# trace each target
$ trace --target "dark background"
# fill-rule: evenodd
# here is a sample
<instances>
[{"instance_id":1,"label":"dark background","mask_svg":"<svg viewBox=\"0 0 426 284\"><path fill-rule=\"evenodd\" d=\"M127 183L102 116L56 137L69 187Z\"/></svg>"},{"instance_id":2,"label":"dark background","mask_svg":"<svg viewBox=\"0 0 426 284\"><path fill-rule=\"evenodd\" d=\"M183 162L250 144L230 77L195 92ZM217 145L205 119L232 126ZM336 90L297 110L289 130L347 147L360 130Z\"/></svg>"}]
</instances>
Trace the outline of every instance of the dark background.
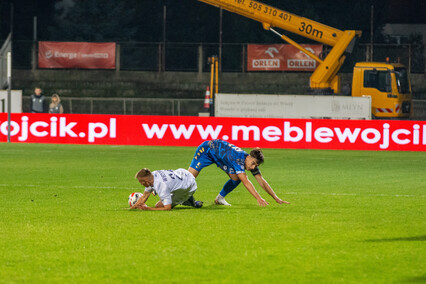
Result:
<instances>
[{"instance_id":1,"label":"dark background","mask_svg":"<svg viewBox=\"0 0 426 284\"><path fill-rule=\"evenodd\" d=\"M14 7L13 22L14 40L33 40L33 18L37 16L37 40L62 41L128 41L159 42L163 40L163 6L167 7L166 41L171 42L217 42L219 38L219 9L195 0L89 0L0 0L0 39L5 39L10 30L10 7L12 2ZM410 23L425 22L425 0L359 0L355 1L339 0L288 0L284 1L272 0L263 0L262 2L287 11L342 30L349 29L363 30L362 42L368 42L370 38L370 6L374 5L374 22L375 42L383 42L380 31L386 22L405 22ZM263 30L260 24L252 20L224 11L223 16L223 43L267 43L282 42L279 38ZM66 3L73 3L73 7L63 8ZM309 42L306 38L302 42ZM297 36L292 36L297 40Z\"/></svg>"}]
</instances>

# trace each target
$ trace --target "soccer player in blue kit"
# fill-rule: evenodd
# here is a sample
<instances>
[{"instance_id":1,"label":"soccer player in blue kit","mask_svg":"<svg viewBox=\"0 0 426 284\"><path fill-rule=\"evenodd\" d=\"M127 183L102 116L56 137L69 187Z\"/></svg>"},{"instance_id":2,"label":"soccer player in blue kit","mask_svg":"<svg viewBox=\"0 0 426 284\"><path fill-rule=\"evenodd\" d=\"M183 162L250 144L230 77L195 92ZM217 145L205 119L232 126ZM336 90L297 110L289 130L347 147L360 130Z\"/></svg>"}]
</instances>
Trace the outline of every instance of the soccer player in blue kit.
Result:
<instances>
[{"instance_id":1,"label":"soccer player in blue kit","mask_svg":"<svg viewBox=\"0 0 426 284\"><path fill-rule=\"evenodd\" d=\"M289 204L289 202L281 200L275 193L269 184L263 177L258 166L264 162L264 157L260 148L253 149L249 154L234 145L219 139L203 142L197 149L188 171L196 178L201 170L205 167L214 163L229 175L230 178L224 185L222 189L216 198L215 203L219 205L231 205L223 198L238 186L242 182L245 187L256 200L260 206L267 206L269 203L262 198L246 175L245 170L251 171L256 180L262 188L280 204L284 203Z\"/></svg>"}]
</instances>

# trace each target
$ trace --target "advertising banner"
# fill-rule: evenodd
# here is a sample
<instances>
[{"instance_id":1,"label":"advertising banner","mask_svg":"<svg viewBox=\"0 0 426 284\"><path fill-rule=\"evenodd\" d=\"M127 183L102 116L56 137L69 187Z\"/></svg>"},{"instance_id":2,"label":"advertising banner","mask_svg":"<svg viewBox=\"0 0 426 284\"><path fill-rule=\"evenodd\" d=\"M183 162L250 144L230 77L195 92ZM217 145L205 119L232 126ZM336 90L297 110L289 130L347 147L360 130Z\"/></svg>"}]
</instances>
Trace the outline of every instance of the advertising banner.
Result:
<instances>
[{"instance_id":1,"label":"advertising banner","mask_svg":"<svg viewBox=\"0 0 426 284\"><path fill-rule=\"evenodd\" d=\"M426 151L426 121L368 120L285 119L249 118L149 116L111 115L59 115L22 113L24 114L12 114L11 131L11 141L25 143L91 144L116 145L150 145L173 146L187 146L196 147L204 141L214 139L222 139L241 147L281 148L300 149L376 150ZM0 118L0 142L7 142L7 114L1 113Z\"/></svg>"},{"instance_id":2,"label":"advertising banner","mask_svg":"<svg viewBox=\"0 0 426 284\"><path fill-rule=\"evenodd\" d=\"M70 68L93 69L115 69L115 65L116 43L100 43L78 42L39 42L38 63L39 68Z\"/></svg>"},{"instance_id":3,"label":"advertising banner","mask_svg":"<svg viewBox=\"0 0 426 284\"><path fill-rule=\"evenodd\" d=\"M284 95L246 94L237 94L217 93L215 97L215 106L214 108L216 117L241 117L264 118L282 118L333 119L371 119L371 97L333 96L303 95L292 95L288 94Z\"/></svg>"},{"instance_id":4,"label":"advertising banner","mask_svg":"<svg viewBox=\"0 0 426 284\"><path fill-rule=\"evenodd\" d=\"M314 71L318 65L318 63L303 52L291 45L285 44L259 45L250 44L249 43L247 51L247 70L250 71ZM302 44L302 46L314 54L319 56L323 49L323 45L313 44Z\"/></svg>"}]
</instances>

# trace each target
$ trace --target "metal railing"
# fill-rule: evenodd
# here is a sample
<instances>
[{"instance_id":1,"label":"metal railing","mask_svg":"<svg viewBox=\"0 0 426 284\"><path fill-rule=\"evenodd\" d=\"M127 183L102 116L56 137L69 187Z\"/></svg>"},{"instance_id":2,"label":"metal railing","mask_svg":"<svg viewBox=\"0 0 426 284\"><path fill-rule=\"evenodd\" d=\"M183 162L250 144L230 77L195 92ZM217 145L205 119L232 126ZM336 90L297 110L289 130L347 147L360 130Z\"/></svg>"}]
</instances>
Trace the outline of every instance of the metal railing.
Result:
<instances>
[{"instance_id":1,"label":"metal railing","mask_svg":"<svg viewBox=\"0 0 426 284\"><path fill-rule=\"evenodd\" d=\"M160 115L183 116L198 116L200 112L204 112L203 105L204 99L176 99L154 98L106 98L84 97L62 97L61 100L65 113L78 114L112 114L135 115ZM23 112L29 112L30 96L23 96Z\"/></svg>"},{"instance_id":2,"label":"metal railing","mask_svg":"<svg viewBox=\"0 0 426 284\"><path fill-rule=\"evenodd\" d=\"M204 109L204 99L179 99L145 98L101 98L87 97L83 98L77 97L62 97L62 102L64 109L64 113L77 114L90 114L147 115L160 115L183 116L198 116L202 113L208 113L208 110ZM426 100L413 100L413 115L410 119L422 120L426 120ZM23 96L23 112L29 112L29 108L30 96Z\"/></svg>"},{"instance_id":3,"label":"metal railing","mask_svg":"<svg viewBox=\"0 0 426 284\"><path fill-rule=\"evenodd\" d=\"M411 118L417 120L426 120L426 100L421 100L413 99L412 104L412 114L413 114Z\"/></svg>"},{"instance_id":4,"label":"metal railing","mask_svg":"<svg viewBox=\"0 0 426 284\"><path fill-rule=\"evenodd\" d=\"M224 43L220 46L216 43L180 43L168 42L164 47L162 42L117 42L117 71L123 70L152 71L156 72L169 71L194 72L208 72L207 58L213 55L222 54L221 63L221 71L228 72L246 72L247 60L247 43ZM359 44L352 54L347 58L340 72L351 72L355 62L364 61L378 61L385 62L387 57L392 62L399 61L407 66L411 73L425 73L425 65L426 49L425 45L417 44L373 44L374 57L370 59L371 44ZM14 40L14 68L21 69L37 69L37 42L30 41Z\"/></svg>"}]
</instances>

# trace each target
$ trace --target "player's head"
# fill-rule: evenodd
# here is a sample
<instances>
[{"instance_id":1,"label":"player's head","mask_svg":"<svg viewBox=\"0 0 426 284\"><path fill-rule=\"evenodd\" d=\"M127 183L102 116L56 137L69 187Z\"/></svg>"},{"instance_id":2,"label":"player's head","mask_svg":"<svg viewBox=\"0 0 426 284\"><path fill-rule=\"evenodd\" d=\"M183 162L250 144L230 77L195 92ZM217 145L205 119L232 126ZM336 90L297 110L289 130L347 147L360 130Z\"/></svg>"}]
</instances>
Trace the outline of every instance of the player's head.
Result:
<instances>
[{"instance_id":1,"label":"player's head","mask_svg":"<svg viewBox=\"0 0 426 284\"><path fill-rule=\"evenodd\" d=\"M259 165L263 163L264 163L264 156L262 150L258 147L256 148L255 148L250 152L250 156L256 159L257 160L257 164Z\"/></svg>"},{"instance_id":2,"label":"player's head","mask_svg":"<svg viewBox=\"0 0 426 284\"><path fill-rule=\"evenodd\" d=\"M144 168L142 169L136 173L135 177L141 185L145 186L146 187L153 186L154 178L154 177L151 171L147 168Z\"/></svg>"},{"instance_id":3,"label":"player's head","mask_svg":"<svg viewBox=\"0 0 426 284\"><path fill-rule=\"evenodd\" d=\"M249 157L248 155L245 161L245 168L248 170L252 170L264 162L264 157L262 152L260 148L256 148L251 151Z\"/></svg>"}]
</instances>

